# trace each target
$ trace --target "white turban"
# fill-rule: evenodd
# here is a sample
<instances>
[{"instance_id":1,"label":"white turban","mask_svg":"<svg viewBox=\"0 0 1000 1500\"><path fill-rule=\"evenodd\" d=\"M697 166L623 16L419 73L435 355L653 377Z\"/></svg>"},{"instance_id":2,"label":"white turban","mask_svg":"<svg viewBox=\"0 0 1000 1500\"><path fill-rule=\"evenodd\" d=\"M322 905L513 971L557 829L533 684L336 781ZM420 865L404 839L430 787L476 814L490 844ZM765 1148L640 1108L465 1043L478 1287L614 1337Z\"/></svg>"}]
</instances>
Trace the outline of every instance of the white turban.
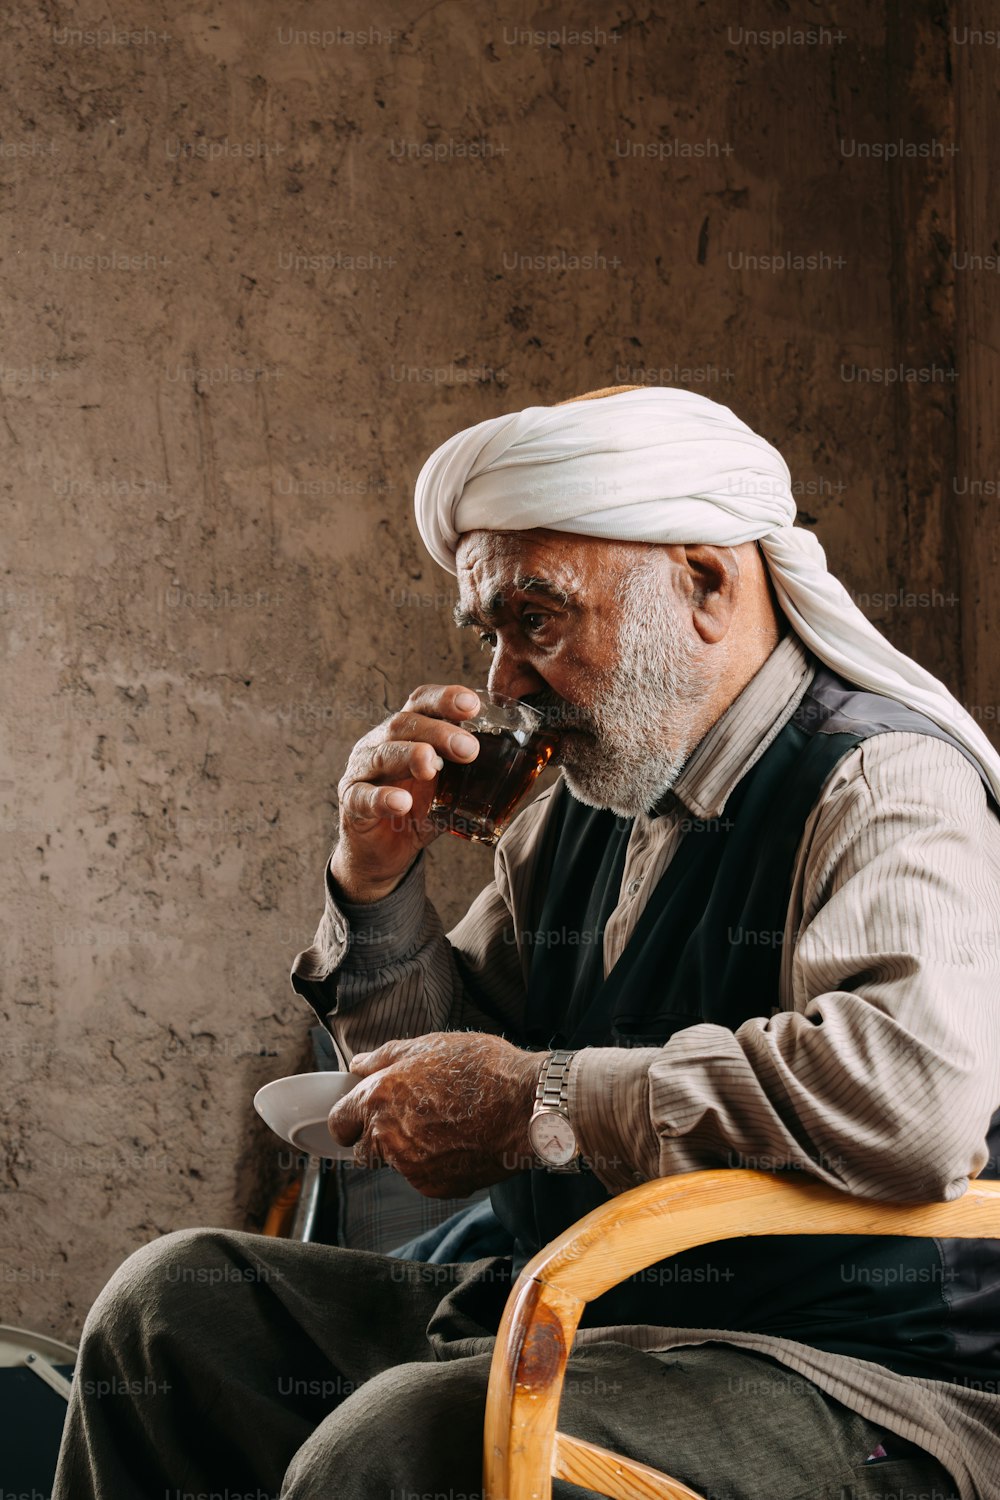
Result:
<instances>
[{"instance_id":1,"label":"white turban","mask_svg":"<svg viewBox=\"0 0 1000 1500\"><path fill-rule=\"evenodd\" d=\"M544 528L612 540L653 543L734 545L759 540L780 605L795 631L816 656L853 684L897 700L926 715L966 748L983 769L996 797L1000 800L1000 757L974 720L939 680L897 649L868 621L841 583L827 569L824 551L812 532L794 526L796 511L788 468L779 452L724 406L681 388L650 387L553 406L535 406L480 422L448 439L425 461L415 485L415 514L420 534L434 559L454 574L459 535L477 529L516 531Z\"/></svg>"}]
</instances>

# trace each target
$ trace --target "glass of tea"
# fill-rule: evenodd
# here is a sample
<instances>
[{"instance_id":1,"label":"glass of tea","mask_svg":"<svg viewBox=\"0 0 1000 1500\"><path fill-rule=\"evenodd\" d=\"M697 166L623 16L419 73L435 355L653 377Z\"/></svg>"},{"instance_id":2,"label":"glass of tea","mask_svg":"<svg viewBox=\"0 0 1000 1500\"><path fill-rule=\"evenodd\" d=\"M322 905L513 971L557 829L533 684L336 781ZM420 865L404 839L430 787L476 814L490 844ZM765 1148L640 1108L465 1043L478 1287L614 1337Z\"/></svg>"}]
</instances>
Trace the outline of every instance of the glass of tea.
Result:
<instances>
[{"instance_id":1,"label":"glass of tea","mask_svg":"<svg viewBox=\"0 0 1000 1500\"><path fill-rule=\"evenodd\" d=\"M479 753L472 763L458 763L446 759L438 778L437 789L427 815L438 828L474 842L495 847L519 803L550 760L558 742L558 735L547 727L543 713L520 701L483 689L475 689L480 700L480 711L460 725L479 740Z\"/></svg>"}]
</instances>

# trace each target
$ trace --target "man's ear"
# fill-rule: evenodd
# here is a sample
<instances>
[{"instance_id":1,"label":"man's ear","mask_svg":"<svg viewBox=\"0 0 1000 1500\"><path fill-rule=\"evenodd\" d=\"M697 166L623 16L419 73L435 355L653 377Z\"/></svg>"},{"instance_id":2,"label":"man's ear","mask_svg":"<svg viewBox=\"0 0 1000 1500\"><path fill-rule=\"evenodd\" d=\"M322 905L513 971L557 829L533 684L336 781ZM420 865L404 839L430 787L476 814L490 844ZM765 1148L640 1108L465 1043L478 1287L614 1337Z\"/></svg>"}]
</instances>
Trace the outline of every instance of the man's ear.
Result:
<instances>
[{"instance_id":1,"label":"man's ear","mask_svg":"<svg viewBox=\"0 0 1000 1500\"><path fill-rule=\"evenodd\" d=\"M729 630L738 600L740 588L740 571L738 555L734 548L704 544L693 544L683 548L685 565L690 579L689 605L695 630L706 644L718 644Z\"/></svg>"}]
</instances>

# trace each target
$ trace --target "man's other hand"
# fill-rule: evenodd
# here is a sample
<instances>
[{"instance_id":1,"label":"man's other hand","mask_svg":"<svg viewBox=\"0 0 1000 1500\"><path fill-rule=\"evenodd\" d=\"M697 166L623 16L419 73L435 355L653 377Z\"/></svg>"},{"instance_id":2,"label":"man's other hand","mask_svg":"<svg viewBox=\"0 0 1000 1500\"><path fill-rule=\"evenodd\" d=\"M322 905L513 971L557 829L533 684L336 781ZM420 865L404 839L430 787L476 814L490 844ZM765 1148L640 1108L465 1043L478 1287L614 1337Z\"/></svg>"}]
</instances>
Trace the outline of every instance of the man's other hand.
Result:
<instances>
[{"instance_id":1,"label":"man's other hand","mask_svg":"<svg viewBox=\"0 0 1000 1500\"><path fill-rule=\"evenodd\" d=\"M332 1108L328 1121L331 1134L343 1146L355 1145L355 1162L367 1166L383 1160L428 1197L463 1197L484 1186L492 1185L534 1164L527 1130L544 1055L526 1052L495 1036L471 1032L438 1032L415 1038L389 1041L374 1051L354 1056L350 1070L364 1080Z\"/></svg>"}]
</instances>

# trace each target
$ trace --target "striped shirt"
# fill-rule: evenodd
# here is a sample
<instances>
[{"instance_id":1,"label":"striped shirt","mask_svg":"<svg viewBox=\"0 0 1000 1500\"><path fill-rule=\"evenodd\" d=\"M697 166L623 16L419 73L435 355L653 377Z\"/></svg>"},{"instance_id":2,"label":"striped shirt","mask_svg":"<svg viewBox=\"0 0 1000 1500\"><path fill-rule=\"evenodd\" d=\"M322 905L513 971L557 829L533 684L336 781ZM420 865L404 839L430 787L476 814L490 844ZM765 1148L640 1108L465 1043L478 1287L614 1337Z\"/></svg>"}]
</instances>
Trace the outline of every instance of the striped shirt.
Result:
<instances>
[{"instance_id":1,"label":"striped shirt","mask_svg":"<svg viewBox=\"0 0 1000 1500\"><path fill-rule=\"evenodd\" d=\"M784 930L763 936L781 946L781 975L772 1011L732 1030L712 1024L690 1025L659 1048L584 1048L576 1053L569 1076L569 1110L584 1154L612 1194L654 1177L719 1166L798 1167L839 1190L897 1202L955 1199L987 1164L986 1133L1000 1095L1000 828L973 765L947 742L916 733L887 732L865 740L839 762L811 812L798 849ZM527 985L544 892L535 873L558 782L521 811L496 848L493 879L447 936L426 892L422 854L390 897L362 907L339 900L327 865L325 910L312 945L294 963L291 982L329 1026L344 1061L391 1038L459 1028L520 1034ZM845 1405L934 1454L954 1475L963 1500L1000 1497L1000 1393L896 1374L876 1364L772 1336L719 1329L633 1327L579 1330L577 1343L612 1337L649 1350L713 1340L759 1351L802 1374ZM788 722L808 688L817 663L790 632L690 756L669 795L633 824L617 905L603 930L603 967L607 977L629 940L646 902L694 821L723 818L729 795Z\"/></svg>"}]
</instances>

